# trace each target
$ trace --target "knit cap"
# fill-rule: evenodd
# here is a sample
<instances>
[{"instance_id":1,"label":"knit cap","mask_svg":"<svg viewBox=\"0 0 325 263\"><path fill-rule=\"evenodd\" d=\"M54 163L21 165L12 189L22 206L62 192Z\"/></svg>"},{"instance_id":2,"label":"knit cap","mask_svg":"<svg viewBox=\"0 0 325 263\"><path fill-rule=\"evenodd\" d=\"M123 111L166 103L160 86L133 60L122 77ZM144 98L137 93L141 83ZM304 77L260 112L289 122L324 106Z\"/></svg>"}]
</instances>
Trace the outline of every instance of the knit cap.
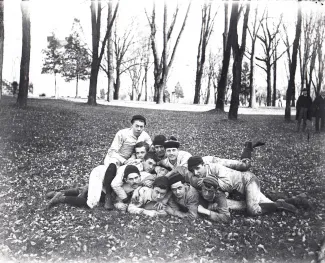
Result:
<instances>
[{"instance_id":1,"label":"knit cap","mask_svg":"<svg viewBox=\"0 0 325 263\"><path fill-rule=\"evenodd\" d=\"M128 175L132 173L136 173L140 175L139 169L135 166L133 165L127 165L124 172L124 178L126 179Z\"/></svg>"},{"instance_id":2,"label":"knit cap","mask_svg":"<svg viewBox=\"0 0 325 263\"><path fill-rule=\"evenodd\" d=\"M175 173L171 175L168 179L169 179L169 184L170 186L180 181L180 182L184 183L185 181L185 179L180 173L176 172Z\"/></svg>"},{"instance_id":3,"label":"knit cap","mask_svg":"<svg viewBox=\"0 0 325 263\"><path fill-rule=\"evenodd\" d=\"M164 145L163 145L165 149L170 148L179 148L180 144L177 140L176 137L172 136L170 136L168 140L164 142Z\"/></svg>"},{"instance_id":4,"label":"knit cap","mask_svg":"<svg viewBox=\"0 0 325 263\"><path fill-rule=\"evenodd\" d=\"M156 136L155 136L152 144L155 145L159 145L163 146L165 142L167 139L164 135L158 135Z\"/></svg>"},{"instance_id":5,"label":"knit cap","mask_svg":"<svg viewBox=\"0 0 325 263\"><path fill-rule=\"evenodd\" d=\"M202 157L198 156L193 156L189 158L188 161L188 170L192 171L193 169L199 165L204 163Z\"/></svg>"},{"instance_id":6,"label":"knit cap","mask_svg":"<svg viewBox=\"0 0 325 263\"><path fill-rule=\"evenodd\" d=\"M161 177L157 177L154 181L153 184L153 188L156 187L158 187L162 189L168 189L169 187L169 181L167 177L165 176L159 176Z\"/></svg>"}]
</instances>

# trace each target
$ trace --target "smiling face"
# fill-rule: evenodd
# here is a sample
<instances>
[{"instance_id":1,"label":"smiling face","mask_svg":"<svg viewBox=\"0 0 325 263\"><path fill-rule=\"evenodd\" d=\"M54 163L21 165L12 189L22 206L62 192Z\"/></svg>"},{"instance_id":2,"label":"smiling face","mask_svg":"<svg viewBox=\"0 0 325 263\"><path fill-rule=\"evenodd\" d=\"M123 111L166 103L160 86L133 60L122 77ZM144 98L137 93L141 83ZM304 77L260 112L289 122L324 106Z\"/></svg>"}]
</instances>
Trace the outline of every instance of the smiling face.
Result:
<instances>
[{"instance_id":1,"label":"smiling face","mask_svg":"<svg viewBox=\"0 0 325 263\"><path fill-rule=\"evenodd\" d=\"M184 197L185 195L185 185L180 181L177 182L171 185L171 189L174 195L179 199Z\"/></svg>"},{"instance_id":2,"label":"smiling face","mask_svg":"<svg viewBox=\"0 0 325 263\"><path fill-rule=\"evenodd\" d=\"M131 187L135 189L136 188L139 186L141 179L139 174L137 173L131 173L127 176L126 181Z\"/></svg>"},{"instance_id":3,"label":"smiling face","mask_svg":"<svg viewBox=\"0 0 325 263\"><path fill-rule=\"evenodd\" d=\"M156 161L150 158L144 161L143 162L143 167L144 171L149 173L153 172L156 166Z\"/></svg>"},{"instance_id":4,"label":"smiling face","mask_svg":"<svg viewBox=\"0 0 325 263\"><path fill-rule=\"evenodd\" d=\"M207 172L207 168L202 164L199 164L199 165L193 168L193 171L194 175L200 178L205 177Z\"/></svg>"},{"instance_id":5,"label":"smiling face","mask_svg":"<svg viewBox=\"0 0 325 263\"><path fill-rule=\"evenodd\" d=\"M144 157L147 152L145 147L144 146L142 147L135 148L135 150L136 158L139 159L143 160Z\"/></svg>"},{"instance_id":6,"label":"smiling face","mask_svg":"<svg viewBox=\"0 0 325 263\"><path fill-rule=\"evenodd\" d=\"M159 158L163 158L165 155L165 148L161 145L154 145L154 148L156 153Z\"/></svg>"},{"instance_id":7,"label":"smiling face","mask_svg":"<svg viewBox=\"0 0 325 263\"><path fill-rule=\"evenodd\" d=\"M132 128L131 126L133 134L137 137L139 137L142 132L144 129L145 125L143 121L138 120L134 120L132 124Z\"/></svg>"},{"instance_id":8,"label":"smiling face","mask_svg":"<svg viewBox=\"0 0 325 263\"><path fill-rule=\"evenodd\" d=\"M163 189L158 187L154 187L152 191L152 200L158 202L162 200L165 196L167 192L167 189Z\"/></svg>"},{"instance_id":9,"label":"smiling face","mask_svg":"<svg viewBox=\"0 0 325 263\"><path fill-rule=\"evenodd\" d=\"M177 159L179 151L177 148L167 148L166 151L167 159L168 157L169 161L175 161Z\"/></svg>"}]
</instances>

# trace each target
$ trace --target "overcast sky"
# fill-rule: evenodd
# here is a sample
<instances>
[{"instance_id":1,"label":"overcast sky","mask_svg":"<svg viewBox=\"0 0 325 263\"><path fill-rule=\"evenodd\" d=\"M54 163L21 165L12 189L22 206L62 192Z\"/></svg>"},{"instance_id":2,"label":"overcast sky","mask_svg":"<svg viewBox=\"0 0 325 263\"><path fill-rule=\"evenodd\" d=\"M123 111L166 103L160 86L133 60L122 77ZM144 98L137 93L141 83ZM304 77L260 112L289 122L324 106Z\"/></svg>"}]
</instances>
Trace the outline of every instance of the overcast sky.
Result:
<instances>
[{"instance_id":1,"label":"overcast sky","mask_svg":"<svg viewBox=\"0 0 325 263\"><path fill-rule=\"evenodd\" d=\"M42 55L41 50L47 46L47 38L53 31L61 40L70 33L74 17L79 18L84 32L85 41L90 44L91 34L90 1L82 0L30 0L32 41L30 79L33 83L36 95L43 92L49 95L54 95L54 77L40 74L42 66ZM168 90L172 91L179 80L189 101L193 101L195 77L197 48L200 34L202 0L193 0L186 27L183 34L168 82ZM20 0L5 1L5 47L3 78L9 81L19 80L19 71L21 51L21 19ZM135 24L132 32L136 35L149 33L148 25L145 10L150 14L153 0L121 0L117 22L117 30L120 35L130 26L132 20ZM268 7L271 24L278 21L281 13L283 13L283 19L288 28L290 40L293 41L297 6L296 1L259 1L259 14L263 12L265 5ZM215 20L215 24L209 47L214 54L222 47L222 35L224 24L224 9L221 1L214 1L214 12L218 12ZM287 86L287 78L284 64L288 62L285 54L278 64L278 88ZM59 78L60 96L75 96L75 82L66 83ZM188 0L179 0L180 9L174 35L177 33L184 17ZM325 11L325 7L313 2L304 3L303 12ZM163 1L157 1L157 14L158 28L157 41L159 41L159 35L162 23ZM261 87L266 86L264 71L256 67L256 84ZM80 94L84 96L88 95L89 80L80 84ZM168 16L171 20L176 1L168 0ZM107 87L107 80L103 74L98 81L99 89ZM126 74L122 80L122 87L125 92L130 84ZM254 9L257 2L252 2L249 24L252 23ZM261 55L261 44L257 40L257 55ZM104 27L106 23L106 9L105 7L102 19ZM279 54L285 49L282 44L279 48ZM250 47L249 37L246 44ZM153 74L149 72L151 80ZM107 3L103 3L104 8Z\"/></svg>"}]
</instances>

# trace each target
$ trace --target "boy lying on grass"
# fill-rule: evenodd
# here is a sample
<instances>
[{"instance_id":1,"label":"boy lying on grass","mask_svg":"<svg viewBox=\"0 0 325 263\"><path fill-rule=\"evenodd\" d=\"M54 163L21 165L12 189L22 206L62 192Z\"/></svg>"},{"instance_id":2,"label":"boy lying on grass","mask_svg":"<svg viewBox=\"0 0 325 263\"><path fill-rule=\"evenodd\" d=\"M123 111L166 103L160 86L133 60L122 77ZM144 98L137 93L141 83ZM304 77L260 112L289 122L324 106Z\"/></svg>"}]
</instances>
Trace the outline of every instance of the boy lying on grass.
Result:
<instances>
[{"instance_id":1,"label":"boy lying on grass","mask_svg":"<svg viewBox=\"0 0 325 263\"><path fill-rule=\"evenodd\" d=\"M82 188L69 189L65 191L61 192L50 192L47 196L48 198L53 197L49 202L47 206L49 208L57 204L64 203L79 207L89 207L87 204L88 190L87 186ZM152 184L155 178L145 172L141 174L137 166L131 165L127 165L123 170L123 182L122 187L127 199L131 198L133 191L139 186L145 184ZM116 195L114 206L119 210L125 211L128 205L128 204L122 201L123 200ZM105 193L103 190L100 200L102 203L105 199Z\"/></svg>"},{"instance_id":2,"label":"boy lying on grass","mask_svg":"<svg viewBox=\"0 0 325 263\"><path fill-rule=\"evenodd\" d=\"M194 175L198 180L197 186L202 192L203 197L208 201L213 201L217 196L217 200L221 198L226 199L225 195L215 194L218 193L229 193L236 192L241 194L245 198L247 211L249 215L253 216L275 211L280 210L285 210L293 213L297 213L297 209L294 205L290 204L284 200L280 199L274 202L265 196L260 190L260 183L257 177L252 173L247 171L245 172L237 171L217 163L212 163L204 162L203 158L199 156L192 156L188 161L188 169L193 172ZM227 204L223 201L218 200L220 203ZM211 199L214 194L213 200ZM225 211L227 209L221 209Z\"/></svg>"}]
</instances>

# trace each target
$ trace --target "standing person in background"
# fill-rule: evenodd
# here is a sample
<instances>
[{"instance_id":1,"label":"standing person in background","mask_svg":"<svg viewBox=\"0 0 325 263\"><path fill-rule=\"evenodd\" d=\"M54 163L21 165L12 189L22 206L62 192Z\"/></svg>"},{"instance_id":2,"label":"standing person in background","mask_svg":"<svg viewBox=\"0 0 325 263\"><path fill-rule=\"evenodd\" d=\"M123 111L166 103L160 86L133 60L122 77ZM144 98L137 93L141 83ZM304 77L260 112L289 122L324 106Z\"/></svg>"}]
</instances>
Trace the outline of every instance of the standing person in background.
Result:
<instances>
[{"instance_id":1,"label":"standing person in background","mask_svg":"<svg viewBox=\"0 0 325 263\"><path fill-rule=\"evenodd\" d=\"M321 130L322 132L325 131L325 90L323 91L321 91L317 97L315 99L312 105L313 112L315 117L315 128L316 132L319 132ZM319 131L319 122L321 122L320 129Z\"/></svg>"},{"instance_id":2,"label":"standing person in background","mask_svg":"<svg viewBox=\"0 0 325 263\"><path fill-rule=\"evenodd\" d=\"M307 119L310 120L311 120L311 109L312 101L311 97L307 94L307 89L304 88L301 93L297 101L296 108L296 112L297 128L297 132L301 131L300 130L301 120L303 120L303 131L305 131L307 124Z\"/></svg>"}]
</instances>

